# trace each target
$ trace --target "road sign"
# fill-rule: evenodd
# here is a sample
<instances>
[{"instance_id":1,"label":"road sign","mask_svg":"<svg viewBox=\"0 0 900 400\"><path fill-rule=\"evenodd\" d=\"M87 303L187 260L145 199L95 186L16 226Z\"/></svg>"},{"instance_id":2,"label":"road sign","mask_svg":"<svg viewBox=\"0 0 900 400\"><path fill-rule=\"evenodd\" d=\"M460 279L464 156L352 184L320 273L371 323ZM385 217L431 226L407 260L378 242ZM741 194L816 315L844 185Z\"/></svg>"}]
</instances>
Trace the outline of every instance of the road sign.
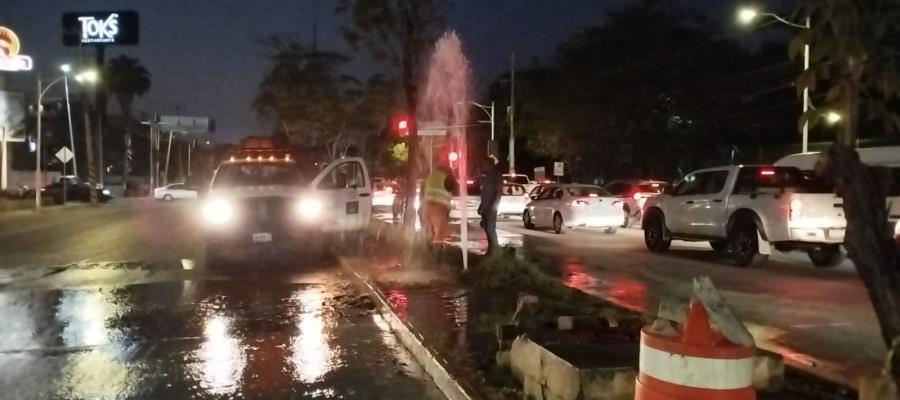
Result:
<instances>
[{"instance_id":1,"label":"road sign","mask_svg":"<svg viewBox=\"0 0 900 400\"><path fill-rule=\"evenodd\" d=\"M418 121L417 132L419 136L446 136L448 128L445 123L438 121Z\"/></svg>"},{"instance_id":2,"label":"road sign","mask_svg":"<svg viewBox=\"0 0 900 400\"><path fill-rule=\"evenodd\" d=\"M61 162L66 163L70 161L72 159L74 155L68 148L64 146L56 153L55 154L56 158L58 158Z\"/></svg>"},{"instance_id":3,"label":"road sign","mask_svg":"<svg viewBox=\"0 0 900 400\"><path fill-rule=\"evenodd\" d=\"M562 162L554 162L554 176L560 177L559 176L564 176L564 163Z\"/></svg>"}]
</instances>

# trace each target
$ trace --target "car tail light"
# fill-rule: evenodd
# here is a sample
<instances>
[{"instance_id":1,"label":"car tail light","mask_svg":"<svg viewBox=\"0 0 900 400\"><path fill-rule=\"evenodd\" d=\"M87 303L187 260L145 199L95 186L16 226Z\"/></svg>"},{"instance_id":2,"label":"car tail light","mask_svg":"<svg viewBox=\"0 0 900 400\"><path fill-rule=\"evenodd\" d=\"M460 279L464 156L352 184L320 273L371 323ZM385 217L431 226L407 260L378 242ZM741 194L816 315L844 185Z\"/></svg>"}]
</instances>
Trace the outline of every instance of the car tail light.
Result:
<instances>
[{"instance_id":1,"label":"car tail light","mask_svg":"<svg viewBox=\"0 0 900 400\"><path fill-rule=\"evenodd\" d=\"M642 198L642 194L638 192L635 192L632 197L634 200L638 200Z\"/></svg>"},{"instance_id":2,"label":"car tail light","mask_svg":"<svg viewBox=\"0 0 900 400\"><path fill-rule=\"evenodd\" d=\"M790 204L790 211L789 220L795 220L799 219L802 215L802 201L798 199L793 199Z\"/></svg>"},{"instance_id":3,"label":"car tail light","mask_svg":"<svg viewBox=\"0 0 900 400\"><path fill-rule=\"evenodd\" d=\"M584 200L575 200L571 202L572 207L573 206L580 207L584 207L589 205L589 202Z\"/></svg>"},{"instance_id":4,"label":"car tail light","mask_svg":"<svg viewBox=\"0 0 900 400\"><path fill-rule=\"evenodd\" d=\"M759 171L759 174L762 176L773 176L775 175L775 171L771 169L763 169Z\"/></svg>"}]
</instances>

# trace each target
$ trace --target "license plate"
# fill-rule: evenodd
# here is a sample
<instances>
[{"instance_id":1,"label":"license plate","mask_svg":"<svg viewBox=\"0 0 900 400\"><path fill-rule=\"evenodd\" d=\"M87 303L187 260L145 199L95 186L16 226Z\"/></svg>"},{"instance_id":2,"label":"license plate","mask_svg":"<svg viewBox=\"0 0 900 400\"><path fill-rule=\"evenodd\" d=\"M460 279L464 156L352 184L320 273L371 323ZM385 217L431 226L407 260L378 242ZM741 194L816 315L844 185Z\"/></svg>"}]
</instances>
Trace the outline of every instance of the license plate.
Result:
<instances>
[{"instance_id":1,"label":"license plate","mask_svg":"<svg viewBox=\"0 0 900 400\"><path fill-rule=\"evenodd\" d=\"M271 242L272 240L272 234L270 233L255 233L253 234L252 235L252 242L255 243L264 243Z\"/></svg>"}]
</instances>

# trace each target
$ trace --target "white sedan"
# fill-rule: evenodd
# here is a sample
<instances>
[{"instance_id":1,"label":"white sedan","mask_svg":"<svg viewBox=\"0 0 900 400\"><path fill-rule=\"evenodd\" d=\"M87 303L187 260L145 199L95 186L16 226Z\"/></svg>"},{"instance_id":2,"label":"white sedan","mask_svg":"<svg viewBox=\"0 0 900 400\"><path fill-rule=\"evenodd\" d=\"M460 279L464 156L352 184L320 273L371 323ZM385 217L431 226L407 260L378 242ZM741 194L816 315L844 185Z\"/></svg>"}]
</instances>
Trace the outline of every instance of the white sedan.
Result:
<instances>
[{"instance_id":1,"label":"white sedan","mask_svg":"<svg viewBox=\"0 0 900 400\"><path fill-rule=\"evenodd\" d=\"M198 192L196 189L189 187L182 183L175 183L154 189L153 194L155 199L159 200L170 201L178 199L196 199L198 196Z\"/></svg>"},{"instance_id":2,"label":"white sedan","mask_svg":"<svg viewBox=\"0 0 900 400\"><path fill-rule=\"evenodd\" d=\"M612 234L623 224L625 219L624 204L621 198L615 197L600 187L591 185L571 184L551 184L543 186L539 194L535 195L531 202L527 204L523 216L524 225L528 230L537 227L550 227L557 233L562 234L566 229L580 227L605 229L606 233Z\"/></svg>"},{"instance_id":3,"label":"white sedan","mask_svg":"<svg viewBox=\"0 0 900 400\"><path fill-rule=\"evenodd\" d=\"M503 188L503 192L498 205L498 213L500 217L513 216L521 216L529 200L528 193L523 185L519 184L506 183Z\"/></svg>"}]
</instances>

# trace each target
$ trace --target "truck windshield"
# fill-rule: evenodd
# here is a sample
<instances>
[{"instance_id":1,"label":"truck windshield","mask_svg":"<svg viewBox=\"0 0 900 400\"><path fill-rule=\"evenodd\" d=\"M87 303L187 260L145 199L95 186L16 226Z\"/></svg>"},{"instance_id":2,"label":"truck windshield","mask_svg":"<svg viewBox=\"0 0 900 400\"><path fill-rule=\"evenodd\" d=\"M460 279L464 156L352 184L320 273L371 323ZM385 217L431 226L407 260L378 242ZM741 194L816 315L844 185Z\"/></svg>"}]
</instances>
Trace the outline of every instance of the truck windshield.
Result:
<instances>
[{"instance_id":1,"label":"truck windshield","mask_svg":"<svg viewBox=\"0 0 900 400\"><path fill-rule=\"evenodd\" d=\"M251 163L228 163L220 165L215 175L213 188L221 188L241 186L268 185L279 185L298 186L308 184L312 176L308 171L304 171L294 163L280 162L255 162Z\"/></svg>"}]
</instances>

